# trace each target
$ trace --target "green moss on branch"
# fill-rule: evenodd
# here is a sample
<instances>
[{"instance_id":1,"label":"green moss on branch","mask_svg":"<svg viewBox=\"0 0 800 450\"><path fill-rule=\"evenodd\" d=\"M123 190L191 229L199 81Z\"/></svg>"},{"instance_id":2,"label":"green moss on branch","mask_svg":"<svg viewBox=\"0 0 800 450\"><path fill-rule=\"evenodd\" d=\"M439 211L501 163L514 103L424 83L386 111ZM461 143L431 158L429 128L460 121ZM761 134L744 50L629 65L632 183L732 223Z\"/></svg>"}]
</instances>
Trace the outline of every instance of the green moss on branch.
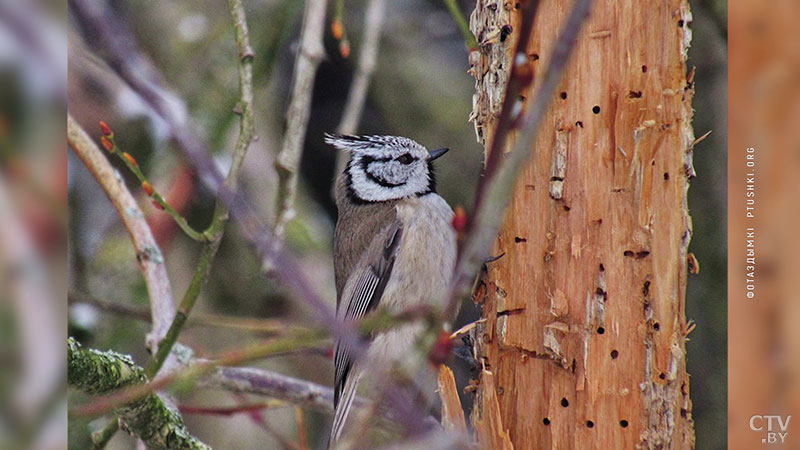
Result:
<instances>
[{"instance_id":1,"label":"green moss on branch","mask_svg":"<svg viewBox=\"0 0 800 450\"><path fill-rule=\"evenodd\" d=\"M70 386L90 394L104 394L118 389L137 384L142 384L148 381L143 369L135 364L129 356L110 351L104 352L86 348L70 337L68 341L68 381ZM211 448L189 434L179 414L168 406L157 394L150 394L116 409L115 412L128 429L151 449L209 449Z\"/></svg>"}]
</instances>

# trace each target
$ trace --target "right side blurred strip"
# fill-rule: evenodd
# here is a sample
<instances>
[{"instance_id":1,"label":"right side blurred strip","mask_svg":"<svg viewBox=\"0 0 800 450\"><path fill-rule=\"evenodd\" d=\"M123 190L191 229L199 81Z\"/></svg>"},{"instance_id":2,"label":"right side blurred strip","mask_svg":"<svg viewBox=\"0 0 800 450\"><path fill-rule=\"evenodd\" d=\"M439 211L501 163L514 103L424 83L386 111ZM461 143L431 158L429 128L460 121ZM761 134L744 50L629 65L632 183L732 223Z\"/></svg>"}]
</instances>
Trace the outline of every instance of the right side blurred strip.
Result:
<instances>
[{"instance_id":1,"label":"right side blurred strip","mask_svg":"<svg viewBox=\"0 0 800 450\"><path fill-rule=\"evenodd\" d=\"M800 1L737 0L729 2L729 235L729 286L729 386L728 436L730 450L748 450L762 448L800 448L800 25Z\"/></svg>"}]
</instances>

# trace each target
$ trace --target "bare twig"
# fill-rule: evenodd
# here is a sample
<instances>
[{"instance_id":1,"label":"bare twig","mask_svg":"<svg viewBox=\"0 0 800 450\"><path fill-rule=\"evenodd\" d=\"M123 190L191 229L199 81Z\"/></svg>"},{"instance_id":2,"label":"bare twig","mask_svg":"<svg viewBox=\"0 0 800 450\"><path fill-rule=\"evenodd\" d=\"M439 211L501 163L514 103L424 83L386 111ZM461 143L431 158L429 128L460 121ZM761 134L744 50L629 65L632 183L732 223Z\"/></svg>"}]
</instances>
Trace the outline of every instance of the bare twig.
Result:
<instances>
[{"instance_id":1,"label":"bare twig","mask_svg":"<svg viewBox=\"0 0 800 450\"><path fill-rule=\"evenodd\" d=\"M191 127L175 108L171 108L170 95L155 80L154 70L135 46L136 40L116 16L108 14L89 0L70 0L70 10L82 26L86 39L104 58L109 65L167 124L177 147L192 164L201 179L211 191L216 192L219 198L227 207L231 215L239 221L243 233L261 260L274 262L274 272L286 285L296 298L305 302L317 312L317 321L325 325L335 337L350 341L356 350L361 348L353 328L337 321L332 307L313 290L295 258L278 246L269 228L254 214L241 193L235 195L224 183L224 178L209 155L204 142L195 134L188 131Z\"/></svg>"},{"instance_id":2,"label":"bare twig","mask_svg":"<svg viewBox=\"0 0 800 450\"><path fill-rule=\"evenodd\" d=\"M292 91L287 116L286 126L282 148L275 163L279 178L276 216L274 229L274 234L279 240L283 236L287 223L295 217L294 205L297 187L298 172L311 106L314 81L318 64L324 56L323 37L327 0L306 0L300 45L295 62Z\"/></svg>"},{"instance_id":3,"label":"bare twig","mask_svg":"<svg viewBox=\"0 0 800 450\"><path fill-rule=\"evenodd\" d=\"M515 179L529 157L541 122L553 97L581 28L590 11L592 0L576 0L553 48L546 71L535 87L529 103L518 116L513 114L514 105L518 100L518 96L510 94L520 92L527 84L516 75L511 75L500 119L491 146L484 177L478 192L475 209L469 222L469 230L457 262L450 295L444 317L447 322L451 320L461 298L468 294L473 277L488 255L501 223ZM536 2L529 2L528 10L524 11L523 29L515 56L515 68L522 64L528 64L525 50L533 23ZM520 129L522 134L515 140L512 150L501 159L502 150L513 127ZM519 74L518 69L511 74ZM525 58L517 58L521 54Z\"/></svg>"},{"instance_id":4,"label":"bare twig","mask_svg":"<svg viewBox=\"0 0 800 450\"><path fill-rule=\"evenodd\" d=\"M127 26L112 13L105 2L89 0L69 0L70 11L82 29L85 40L104 60L142 99L168 126L172 139L194 164L197 171L210 178L204 180L215 192L222 184L224 179L211 158L207 157L207 147L195 131L196 127L185 114L186 106L172 93L161 85L157 70L150 64L148 58L136 48L136 40L130 33Z\"/></svg>"},{"instance_id":5,"label":"bare twig","mask_svg":"<svg viewBox=\"0 0 800 450\"><path fill-rule=\"evenodd\" d=\"M236 218L246 239L250 242L260 260L271 265L275 273L283 282L296 299L302 300L315 311L315 320L329 330L332 336L348 343L356 360L363 353L364 345L359 338L353 325L338 321L332 308L312 288L295 258L285 251L273 235L272 231L256 216L240 194L235 195L223 182L223 177L205 150L205 145L196 134L190 132L191 126L175 110L167 99L167 94L154 79L152 67L143 63L145 59L134 45L136 41L117 18L100 10L88 0L70 0L71 11L82 26L88 42L95 47L114 71L118 73L169 126L177 148L192 162L201 180L213 191L217 192L218 197L227 207L232 217ZM400 422L405 417L397 417Z\"/></svg>"},{"instance_id":6,"label":"bare twig","mask_svg":"<svg viewBox=\"0 0 800 450\"><path fill-rule=\"evenodd\" d=\"M241 167L254 134L253 92L252 79L252 63L254 55L250 44L245 12L241 0L229 0L230 8L234 25L238 52L239 98L238 110L241 116L239 134L234 152L232 165L226 178L224 186L235 193ZM212 264L221 242L229 215L225 204L218 200L209 227L202 233L210 240L204 245L190 284L183 297L168 331L160 345L156 354L146 370L148 377L154 377L167 358L178 337L208 278Z\"/></svg>"},{"instance_id":7,"label":"bare twig","mask_svg":"<svg viewBox=\"0 0 800 450\"><path fill-rule=\"evenodd\" d=\"M295 407L296 423L297 429L299 446L301 450L307 450L308 448L306 433L305 425L304 412L300 407L296 406Z\"/></svg>"},{"instance_id":8,"label":"bare twig","mask_svg":"<svg viewBox=\"0 0 800 450\"><path fill-rule=\"evenodd\" d=\"M248 414L250 413L287 405L281 402L273 400L269 401L250 404L243 404L234 406L222 407L217 406L213 407L200 407L184 405L179 405L178 409L182 414L203 415L231 416L239 414Z\"/></svg>"},{"instance_id":9,"label":"bare twig","mask_svg":"<svg viewBox=\"0 0 800 450\"><path fill-rule=\"evenodd\" d=\"M337 134L354 134L357 130L366 99L371 77L375 69L380 40L385 14L385 0L370 0L365 13L364 24L364 30L358 64L348 95L342 118L337 128Z\"/></svg>"},{"instance_id":10,"label":"bare twig","mask_svg":"<svg viewBox=\"0 0 800 450\"><path fill-rule=\"evenodd\" d=\"M107 124L101 121L101 127L106 134L101 138L102 145L112 154L116 155L125 163L128 168L138 179L143 189L154 201L154 206L158 207L168 213L173 220L186 235L194 240L202 242L208 239L207 236L191 227L186 219L174 208L168 203L160 193L155 190L141 169L135 158L129 153L125 152L117 145L114 133L110 131Z\"/></svg>"},{"instance_id":11,"label":"bare twig","mask_svg":"<svg viewBox=\"0 0 800 450\"><path fill-rule=\"evenodd\" d=\"M191 380L210 373L218 366L233 365L282 354L299 349L318 346L323 339L320 332L310 332L305 334L295 336L278 338L230 351L214 359L197 359L177 370L164 375L146 384L139 384L121 389L111 394L94 399L91 403L73 407L74 411L78 414L90 417L95 417L109 412L169 386L178 381L185 380Z\"/></svg>"},{"instance_id":12,"label":"bare twig","mask_svg":"<svg viewBox=\"0 0 800 450\"><path fill-rule=\"evenodd\" d=\"M467 22L456 1L457 0L444 0L449 12L459 29L464 39L465 44L468 50L476 49L478 45L476 38L472 33Z\"/></svg>"},{"instance_id":13,"label":"bare twig","mask_svg":"<svg viewBox=\"0 0 800 450\"><path fill-rule=\"evenodd\" d=\"M366 100L370 81L376 65L380 37L385 15L385 0L370 0L365 13L364 24L364 30L358 64L348 95L342 118L336 130L338 134L347 135L356 134ZM336 173L343 171L347 161L347 156L342 152L337 155L337 164Z\"/></svg>"},{"instance_id":14,"label":"bare twig","mask_svg":"<svg viewBox=\"0 0 800 450\"><path fill-rule=\"evenodd\" d=\"M304 327L292 324L287 324L285 320L251 317L245 317L197 312L193 312L185 326L193 327L202 326L206 327L225 328L245 332L272 335L282 335L287 333L309 331ZM150 322L151 318L148 308L140 308L112 301L103 300L85 295L78 295L69 291L68 296L68 304L85 304L96 308L102 312L120 315L139 320Z\"/></svg>"},{"instance_id":15,"label":"bare twig","mask_svg":"<svg viewBox=\"0 0 800 450\"><path fill-rule=\"evenodd\" d=\"M170 284L160 249L154 239L140 208L116 171L112 167L103 153L68 112L67 123L67 138L70 146L101 186L111 201L129 234L134 246L138 263L144 277L150 299L153 328L148 338L148 347L155 351L158 343L168 330L175 311Z\"/></svg>"},{"instance_id":16,"label":"bare twig","mask_svg":"<svg viewBox=\"0 0 800 450\"><path fill-rule=\"evenodd\" d=\"M324 386L261 369L232 367L219 367L207 376L200 379L198 384L202 387L224 389L233 392L262 395L330 414L333 414L333 390ZM356 402L363 406L363 401L357 399Z\"/></svg>"},{"instance_id":17,"label":"bare twig","mask_svg":"<svg viewBox=\"0 0 800 450\"><path fill-rule=\"evenodd\" d=\"M255 411L250 414L251 418L257 425L268 433L286 450L300 450L298 446L291 441L288 437L274 427L264 414L259 411ZM244 394L239 394L238 397L244 398Z\"/></svg>"},{"instance_id":18,"label":"bare twig","mask_svg":"<svg viewBox=\"0 0 800 450\"><path fill-rule=\"evenodd\" d=\"M104 428L92 434L91 438L92 442L92 450L100 450L104 448L120 428L120 419L115 415L106 425Z\"/></svg>"}]
</instances>

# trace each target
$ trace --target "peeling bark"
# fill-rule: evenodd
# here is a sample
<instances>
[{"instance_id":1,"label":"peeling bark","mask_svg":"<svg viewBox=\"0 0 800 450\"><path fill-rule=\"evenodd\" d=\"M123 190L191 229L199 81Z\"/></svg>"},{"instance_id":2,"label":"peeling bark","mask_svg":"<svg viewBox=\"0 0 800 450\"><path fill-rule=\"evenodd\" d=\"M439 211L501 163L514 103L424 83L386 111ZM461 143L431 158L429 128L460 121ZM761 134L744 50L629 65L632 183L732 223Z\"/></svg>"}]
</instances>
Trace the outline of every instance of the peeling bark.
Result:
<instances>
[{"instance_id":1,"label":"peeling bark","mask_svg":"<svg viewBox=\"0 0 800 450\"><path fill-rule=\"evenodd\" d=\"M522 170L493 253L506 256L489 264L481 323L473 331L477 358L485 368L479 380L473 421L480 444L496 448L581 449L601 448L691 449L695 443L685 359L687 324L684 312L691 226L687 203L688 182L694 175L692 114L693 78L685 63L691 38L691 14L686 0L669 0L657 7L637 0L612 3L596 2L591 16L581 33L566 74L543 122L528 165ZM513 1L478 0L470 25L481 46L469 56L476 85L471 117L479 141L489 148L500 107L516 38L513 31L503 42L495 36L504 24L516 28L519 14ZM547 67L549 54L568 8L557 1L541 1L526 53L538 76ZM506 152L516 138L512 131Z\"/></svg>"}]
</instances>

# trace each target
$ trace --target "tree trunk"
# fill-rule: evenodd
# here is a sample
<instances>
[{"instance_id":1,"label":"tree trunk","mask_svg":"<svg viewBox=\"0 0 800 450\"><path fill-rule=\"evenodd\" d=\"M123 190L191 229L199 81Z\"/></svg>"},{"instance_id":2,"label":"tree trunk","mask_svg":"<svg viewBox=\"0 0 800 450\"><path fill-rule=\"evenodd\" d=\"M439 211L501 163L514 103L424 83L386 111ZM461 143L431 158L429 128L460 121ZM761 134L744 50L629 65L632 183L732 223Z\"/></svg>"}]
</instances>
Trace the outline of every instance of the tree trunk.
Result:
<instances>
[{"instance_id":1,"label":"tree trunk","mask_svg":"<svg viewBox=\"0 0 800 450\"><path fill-rule=\"evenodd\" d=\"M542 123L529 163L520 174L494 252L502 258L489 264L481 297L483 322L475 335L476 354L483 367L478 383L473 422L481 448L552 449L690 449L695 444L685 360L685 339L691 328L684 313L687 272L693 268L687 249L692 232L687 206L687 188L692 175L692 72L687 72L686 58L691 35L691 14L686 0L667 0L657 3L625 0L617 2L595 1L591 16L581 32L560 89ZM520 18L514 1L478 0L470 24L482 47L472 58L476 87L473 118L479 138L488 150L505 87ZM543 72L569 6L553 0L542 0L527 51L538 78ZM508 23L513 30L506 40L485 44L494 31Z\"/></svg>"}]
</instances>

